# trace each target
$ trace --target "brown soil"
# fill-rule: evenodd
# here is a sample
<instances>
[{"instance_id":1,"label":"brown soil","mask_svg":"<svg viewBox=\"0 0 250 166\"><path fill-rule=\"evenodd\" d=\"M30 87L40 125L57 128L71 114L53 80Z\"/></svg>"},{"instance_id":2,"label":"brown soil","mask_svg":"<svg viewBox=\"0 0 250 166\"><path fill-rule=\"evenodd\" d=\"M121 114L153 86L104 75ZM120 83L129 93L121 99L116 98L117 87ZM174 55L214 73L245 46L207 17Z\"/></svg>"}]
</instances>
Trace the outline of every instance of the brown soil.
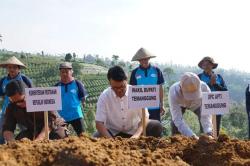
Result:
<instances>
[{"instance_id":1,"label":"brown soil","mask_svg":"<svg viewBox=\"0 0 250 166\"><path fill-rule=\"evenodd\" d=\"M57 166L72 165L76 166L85 165L100 165L104 166L117 165L131 166L138 165L138 166L145 165L160 165L164 166L173 165L217 166L228 165L237 166L241 165L250 166L250 141L236 140L231 139L224 135L219 137L217 141L209 139L207 136L202 136L198 141L191 138L180 136L158 139L150 137L146 137L138 139L124 139L119 137L113 140L109 139L94 139L84 135L79 138L77 137L70 137L63 140L51 141L46 141L36 142L25 139L0 146L0 165L12 166L17 165L22 165L33 166L38 165L47 166L52 165Z\"/></svg>"}]
</instances>

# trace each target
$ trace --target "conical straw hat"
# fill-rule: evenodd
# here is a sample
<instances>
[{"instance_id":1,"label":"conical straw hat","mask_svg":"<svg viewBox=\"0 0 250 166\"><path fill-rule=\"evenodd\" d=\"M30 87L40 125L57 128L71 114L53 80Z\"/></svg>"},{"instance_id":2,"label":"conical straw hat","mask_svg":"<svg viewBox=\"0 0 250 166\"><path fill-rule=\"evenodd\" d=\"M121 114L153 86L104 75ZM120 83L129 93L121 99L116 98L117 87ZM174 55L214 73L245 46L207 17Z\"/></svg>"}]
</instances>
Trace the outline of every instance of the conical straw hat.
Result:
<instances>
[{"instance_id":1,"label":"conical straw hat","mask_svg":"<svg viewBox=\"0 0 250 166\"><path fill-rule=\"evenodd\" d=\"M0 62L0 67L6 67L8 65L17 65L21 67L22 68L26 68L26 66L19 60L14 56L5 61L1 63Z\"/></svg>"},{"instance_id":2,"label":"conical straw hat","mask_svg":"<svg viewBox=\"0 0 250 166\"><path fill-rule=\"evenodd\" d=\"M144 48L140 48L133 57L132 60L133 61L138 61L142 59L151 58L157 57L153 55L145 49Z\"/></svg>"}]
</instances>

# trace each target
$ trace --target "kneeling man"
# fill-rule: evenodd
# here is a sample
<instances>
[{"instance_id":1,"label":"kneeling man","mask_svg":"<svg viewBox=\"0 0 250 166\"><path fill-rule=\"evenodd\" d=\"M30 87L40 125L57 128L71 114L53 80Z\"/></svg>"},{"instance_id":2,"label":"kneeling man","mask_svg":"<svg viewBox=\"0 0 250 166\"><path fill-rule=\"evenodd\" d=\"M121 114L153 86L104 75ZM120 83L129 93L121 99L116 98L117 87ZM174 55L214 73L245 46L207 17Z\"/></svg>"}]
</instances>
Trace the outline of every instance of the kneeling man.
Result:
<instances>
[{"instance_id":1,"label":"kneeling man","mask_svg":"<svg viewBox=\"0 0 250 166\"><path fill-rule=\"evenodd\" d=\"M110 138L114 137L119 136L126 138L139 138L143 131L142 120L142 110L134 110L128 109L128 90L129 86L127 83L127 77L123 69L119 66L115 66L110 68L107 75L110 85L111 86L103 91L98 100L97 104L96 121L96 125L97 131L94 135L94 137L105 137ZM160 137L162 133L163 128L160 122L156 120L150 120L149 117L148 111L146 111L146 135L149 136Z\"/></svg>"}]
</instances>

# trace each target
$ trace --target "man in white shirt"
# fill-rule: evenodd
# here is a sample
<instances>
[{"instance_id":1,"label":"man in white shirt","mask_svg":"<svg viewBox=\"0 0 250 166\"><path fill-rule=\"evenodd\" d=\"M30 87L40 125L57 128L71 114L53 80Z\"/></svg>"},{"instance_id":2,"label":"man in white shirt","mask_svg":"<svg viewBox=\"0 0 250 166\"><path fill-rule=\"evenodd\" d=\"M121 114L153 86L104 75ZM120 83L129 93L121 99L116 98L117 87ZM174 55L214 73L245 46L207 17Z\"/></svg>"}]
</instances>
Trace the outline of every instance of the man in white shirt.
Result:
<instances>
[{"instance_id":1,"label":"man in white shirt","mask_svg":"<svg viewBox=\"0 0 250 166\"><path fill-rule=\"evenodd\" d=\"M142 110L134 110L128 109L128 89L129 85L127 83L127 77L123 69L119 66L115 66L110 68L107 75L110 85L110 87L104 90L100 96L97 103L96 121L96 125L97 131L94 135L94 137L105 137L110 138L114 137L119 136L126 138L139 138L143 131L142 120ZM156 120L149 120L149 115L147 110L146 113L146 135L151 136L160 137L162 132L163 128L160 122Z\"/></svg>"},{"instance_id":2,"label":"man in white shirt","mask_svg":"<svg viewBox=\"0 0 250 166\"><path fill-rule=\"evenodd\" d=\"M186 109L188 109L192 111L198 116L200 124L201 130L203 132L209 135L210 136L212 136L212 119L211 115L201 115L202 92L210 92L210 90L206 83L202 82L196 74L190 72L187 72L181 77L181 81L177 82L170 87L169 94L169 103L172 120L171 126L172 128L172 135L178 134L182 134L186 136L194 137L198 139L196 135L189 127L185 122L183 118L183 115Z\"/></svg>"}]
</instances>

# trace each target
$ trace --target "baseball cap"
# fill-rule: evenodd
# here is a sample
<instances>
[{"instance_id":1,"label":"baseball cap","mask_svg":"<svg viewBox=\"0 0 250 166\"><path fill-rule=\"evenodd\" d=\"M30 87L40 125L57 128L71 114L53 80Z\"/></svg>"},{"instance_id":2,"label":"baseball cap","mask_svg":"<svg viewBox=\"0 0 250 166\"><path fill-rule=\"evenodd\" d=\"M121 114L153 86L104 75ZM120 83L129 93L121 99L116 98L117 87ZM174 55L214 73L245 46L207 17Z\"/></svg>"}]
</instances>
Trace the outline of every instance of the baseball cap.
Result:
<instances>
[{"instance_id":1,"label":"baseball cap","mask_svg":"<svg viewBox=\"0 0 250 166\"><path fill-rule=\"evenodd\" d=\"M72 64L68 62L64 62L59 65L59 69L72 69Z\"/></svg>"},{"instance_id":2,"label":"baseball cap","mask_svg":"<svg viewBox=\"0 0 250 166\"><path fill-rule=\"evenodd\" d=\"M184 98L187 100L195 100L201 98L202 93L201 90L201 82L198 76L194 73L190 72L187 72L183 74L181 78L180 84L183 94Z\"/></svg>"}]
</instances>

